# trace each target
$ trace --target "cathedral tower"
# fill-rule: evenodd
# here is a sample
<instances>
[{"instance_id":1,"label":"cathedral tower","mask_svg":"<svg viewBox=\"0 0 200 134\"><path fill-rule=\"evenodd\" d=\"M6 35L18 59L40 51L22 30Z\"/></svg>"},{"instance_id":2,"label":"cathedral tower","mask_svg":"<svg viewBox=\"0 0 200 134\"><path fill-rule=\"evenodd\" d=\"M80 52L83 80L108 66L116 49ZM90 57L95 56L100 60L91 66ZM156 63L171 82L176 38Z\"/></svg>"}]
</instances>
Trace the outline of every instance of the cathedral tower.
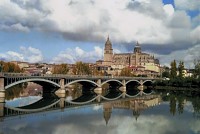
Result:
<instances>
[{"instance_id":1,"label":"cathedral tower","mask_svg":"<svg viewBox=\"0 0 200 134\"><path fill-rule=\"evenodd\" d=\"M141 56L139 56L141 53L141 48L138 42L137 41L135 48L134 47L135 59L135 65L138 66L139 64L139 57Z\"/></svg>"},{"instance_id":2,"label":"cathedral tower","mask_svg":"<svg viewBox=\"0 0 200 134\"><path fill-rule=\"evenodd\" d=\"M135 48L134 49L134 53L141 53L141 48L138 42L137 41Z\"/></svg>"},{"instance_id":3,"label":"cathedral tower","mask_svg":"<svg viewBox=\"0 0 200 134\"><path fill-rule=\"evenodd\" d=\"M104 55L104 65L111 65L112 64L113 52L112 45L109 39L109 38L108 36L106 43L105 42Z\"/></svg>"}]
</instances>

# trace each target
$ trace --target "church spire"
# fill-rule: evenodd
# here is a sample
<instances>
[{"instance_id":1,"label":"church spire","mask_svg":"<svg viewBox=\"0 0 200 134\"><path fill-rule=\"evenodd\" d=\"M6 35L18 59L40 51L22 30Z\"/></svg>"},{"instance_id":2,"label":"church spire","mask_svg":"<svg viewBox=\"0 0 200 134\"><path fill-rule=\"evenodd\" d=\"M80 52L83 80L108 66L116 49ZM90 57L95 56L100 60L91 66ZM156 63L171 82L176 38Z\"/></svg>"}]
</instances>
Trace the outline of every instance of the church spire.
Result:
<instances>
[{"instance_id":1,"label":"church spire","mask_svg":"<svg viewBox=\"0 0 200 134\"><path fill-rule=\"evenodd\" d=\"M109 41L109 36L108 34L107 40L105 44L105 49L107 50L111 50L112 48L112 44L110 40Z\"/></svg>"},{"instance_id":2,"label":"church spire","mask_svg":"<svg viewBox=\"0 0 200 134\"><path fill-rule=\"evenodd\" d=\"M138 42L137 40L136 43L134 50L134 53L141 53L141 48L139 43Z\"/></svg>"},{"instance_id":3,"label":"church spire","mask_svg":"<svg viewBox=\"0 0 200 134\"><path fill-rule=\"evenodd\" d=\"M136 46L140 46L137 40L136 42Z\"/></svg>"},{"instance_id":4,"label":"church spire","mask_svg":"<svg viewBox=\"0 0 200 134\"><path fill-rule=\"evenodd\" d=\"M107 41L109 41L109 35L108 33Z\"/></svg>"}]
</instances>

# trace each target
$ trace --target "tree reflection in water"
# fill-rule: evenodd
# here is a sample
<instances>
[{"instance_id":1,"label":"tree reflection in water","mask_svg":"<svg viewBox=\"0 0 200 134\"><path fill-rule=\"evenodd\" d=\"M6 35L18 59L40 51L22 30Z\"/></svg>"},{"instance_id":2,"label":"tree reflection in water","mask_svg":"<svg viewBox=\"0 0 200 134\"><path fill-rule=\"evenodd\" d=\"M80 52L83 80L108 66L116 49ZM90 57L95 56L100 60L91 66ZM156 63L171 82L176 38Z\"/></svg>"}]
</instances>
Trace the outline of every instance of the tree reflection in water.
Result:
<instances>
[{"instance_id":1,"label":"tree reflection in water","mask_svg":"<svg viewBox=\"0 0 200 134\"><path fill-rule=\"evenodd\" d=\"M200 118L199 114L200 116L200 99L199 95L200 97L200 92L196 91L182 91L176 90L178 91L174 90L173 91L161 90L163 91L158 91L156 92L162 94L162 100L165 101L169 101L170 113L173 115L175 115L177 111L179 115L180 114L183 114L185 105L188 101L192 103L194 116L199 116Z\"/></svg>"},{"instance_id":2,"label":"tree reflection in water","mask_svg":"<svg viewBox=\"0 0 200 134\"><path fill-rule=\"evenodd\" d=\"M23 84L19 84L9 88L9 89L6 90L5 95L5 100L13 100L14 98L18 98L24 93L24 89L27 88L27 83L21 83Z\"/></svg>"},{"instance_id":3,"label":"tree reflection in water","mask_svg":"<svg viewBox=\"0 0 200 134\"><path fill-rule=\"evenodd\" d=\"M172 90L174 91L166 90L157 90L156 92L157 94L161 94L162 101L167 102L169 102L169 111L173 116L177 114L183 114L185 106L187 101L191 102L191 103L193 107L193 113L195 117L200 117L199 115L200 115L200 93L195 91L180 91ZM6 90L6 94L5 98L7 101L12 99L21 97L21 96L25 95L25 92L27 92L28 83L24 83L12 87ZM82 94L82 88L80 84L77 83L67 89L66 95L66 99L70 99L73 100L81 96ZM109 85L105 84L106 85L103 85L102 95L106 95L108 93L109 89L108 90ZM36 96L39 94L35 94ZM27 94L26 94L27 96L29 95Z\"/></svg>"}]
</instances>

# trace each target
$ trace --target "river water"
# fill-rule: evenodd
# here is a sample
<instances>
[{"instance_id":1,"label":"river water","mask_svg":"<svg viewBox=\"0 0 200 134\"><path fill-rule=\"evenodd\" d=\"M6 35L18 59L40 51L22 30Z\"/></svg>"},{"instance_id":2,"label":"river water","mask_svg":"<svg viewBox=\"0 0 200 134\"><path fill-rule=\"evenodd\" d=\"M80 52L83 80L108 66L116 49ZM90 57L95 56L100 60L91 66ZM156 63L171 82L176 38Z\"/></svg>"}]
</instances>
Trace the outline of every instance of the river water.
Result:
<instances>
[{"instance_id":1,"label":"river water","mask_svg":"<svg viewBox=\"0 0 200 134\"><path fill-rule=\"evenodd\" d=\"M200 103L199 105L200 100L198 94L195 97L186 92L177 92L173 93L169 92L160 92L155 95L149 99L150 98L145 99L141 97L123 100L120 100L98 104L94 104L61 109L37 113L22 115L6 117L1 119L0 126L0 134L66 134L120 134L187 134L200 134ZM36 96L31 98L30 97L20 98L11 101L7 101L6 104L12 106L25 104L23 102L33 102L39 100L40 97ZM19 102L21 98L22 102Z\"/></svg>"}]
</instances>

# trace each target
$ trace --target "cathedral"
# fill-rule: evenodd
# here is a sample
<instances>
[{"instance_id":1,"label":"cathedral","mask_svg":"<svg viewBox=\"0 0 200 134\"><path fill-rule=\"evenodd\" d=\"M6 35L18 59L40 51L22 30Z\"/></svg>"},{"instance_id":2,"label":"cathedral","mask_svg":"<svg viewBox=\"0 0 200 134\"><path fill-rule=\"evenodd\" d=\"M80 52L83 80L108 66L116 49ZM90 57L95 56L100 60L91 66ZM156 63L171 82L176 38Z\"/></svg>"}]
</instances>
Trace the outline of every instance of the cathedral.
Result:
<instances>
[{"instance_id":1,"label":"cathedral","mask_svg":"<svg viewBox=\"0 0 200 134\"><path fill-rule=\"evenodd\" d=\"M143 52L142 51L139 43L137 42L132 53L113 53L112 43L111 42L108 36L106 43L105 42L104 55L103 60L97 61L97 65L99 65L110 68L110 72L109 69L107 69L110 75L114 73L113 70L118 71L126 67L127 67L131 68L134 73L138 75L146 75L150 74L155 75L159 75L160 73L160 69L159 60L154 58L154 56Z\"/></svg>"}]
</instances>

